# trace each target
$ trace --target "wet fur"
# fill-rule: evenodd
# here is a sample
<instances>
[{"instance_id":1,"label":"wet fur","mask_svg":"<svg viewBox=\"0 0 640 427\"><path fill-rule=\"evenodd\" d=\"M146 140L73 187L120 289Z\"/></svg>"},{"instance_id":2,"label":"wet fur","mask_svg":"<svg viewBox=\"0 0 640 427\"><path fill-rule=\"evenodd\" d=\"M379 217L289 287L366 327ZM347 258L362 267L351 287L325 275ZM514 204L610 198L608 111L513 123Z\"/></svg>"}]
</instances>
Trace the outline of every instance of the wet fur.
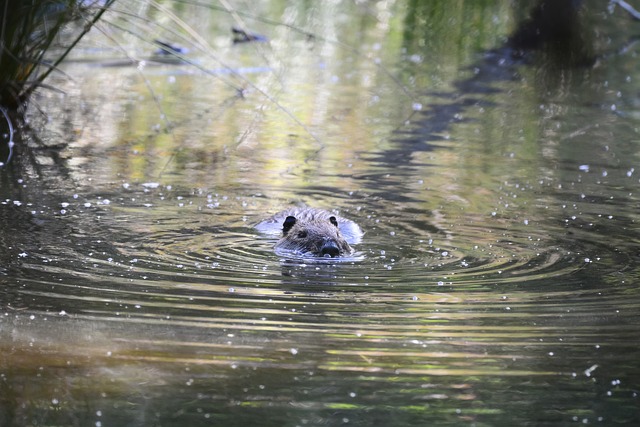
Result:
<instances>
[{"instance_id":1,"label":"wet fur","mask_svg":"<svg viewBox=\"0 0 640 427\"><path fill-rule=\"evenodd\" d=\"M256 226L260 231L269 232L276 230L282 233L280 239L275 246L275 250L284 250L294 252L302 255L325 256L343 256L352 254L354 249L349 245L359 243L363 233L359 226L352 221L341 217L325 210L310 208L292 208L281 212L262 222Z\"/></svg>"}]
</instances>

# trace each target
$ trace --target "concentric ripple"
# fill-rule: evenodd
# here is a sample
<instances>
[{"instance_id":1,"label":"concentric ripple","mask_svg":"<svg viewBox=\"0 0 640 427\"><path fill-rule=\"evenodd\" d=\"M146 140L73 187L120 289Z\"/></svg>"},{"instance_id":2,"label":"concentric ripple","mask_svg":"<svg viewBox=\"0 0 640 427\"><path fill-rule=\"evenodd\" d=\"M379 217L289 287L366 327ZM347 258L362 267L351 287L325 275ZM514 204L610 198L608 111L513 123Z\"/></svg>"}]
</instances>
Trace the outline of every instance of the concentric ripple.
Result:
<instances>
[{"instance_id":1,"label":"concentric ripple","mask_svg":"<svg viewBox=\"0 0 640 427\"><path fill-rule=\"evenodd\" d=\"M422 228L413 211L410 220L395 218L393 227L366 213L366 208L351 212L351 217L366 230L365 238L354 256L341 259L302 259L284 257L273 251L274 237L261 235L252 226L264 218L265 200L248 196L234 199L198 193L176 196L177 190L145 189L126 198L77 203L77 212L72 204L64 203L65 214L57 219L74 224L75 230L65 251L57 253L48 252L58 241L44 242L39 249L30 250L21 262L23 276L19 292L32 298L42 297L48 307L55 305L66 312L100 312L110 316L110 303L131 307L144 306L189 315L190 309L203 310L191 301L215 299L230 302L240 295L251 295L257 299L300 292L322 295L339 287L341 292L351 292L359 298L377 298L393 289L394 300L415 299L427 292L445 293L466 291L473 292L495 288L526 290L540 281L572 282L572 276L594 262L576 239L567 247L550 238L548 233L515 224L462 224L445 231L430 223L426 214ZM81 231L94 217L100 219L90 233ZM597 257L613 256L607 247Z\"/></svg>"},{"instance_id":2,"label":"concentric ripple","mask_svg":"<svg viewBox=\"0 0 640 427\"><path fill-rule=\"evenodd\" d=\"M354 257L340 260L286 258L274 252L275 237L262 235L252 227L278 204L261 197L220 197L204 193L144 187L125 196L93 197L61 207L25 206L26 211L60 224L61 235L40 234L38 246L25 247L6 291L12 296L2 324L30 332L5 338L27 354L33 346L91 372L98 389L108 387L114 397L139 389L141 396L169 386L181 396L173 404L189 408L190 399L227 404L230 400L254 408L314 408L326 417L349 402L350 414L391 402L405 415L417 410L402 397L409 390L428 406L454 398L469 414L486 393L500 394L505 385L525 381L540 391L551 378L567 387L585 372L612 363L611 354L593 358L593 347L620 341L622 336L635 337L633 327L617 324L615 331L606 325L616 313L602 314L602 328L594 328L593 312L606 313L610 305L623 313L636 310L636 303L623 288L612 287L621 261L633 262L633 254L590 239L590 231L551 222L542 227L490 216L481 221L464 216L441 217L435 225L432 213L413 210L406 218L396 213L392 221L381 221L376 205L359 201L359 208L343 212L367 231ZM553 356L571 351L574 365L568 365ZM591 269L611 281L587 282ZM157 375L141 372L134 366L153 367ZM23 358L19 369L29 372L29 356ZM358 384L357 389L335 387L330 384ZM604 379L614 378L614 371L605 371ZM68 243L60 251L60 238ZM438 417L447 417L447 408Z\"/></svg>"}]
</instances>

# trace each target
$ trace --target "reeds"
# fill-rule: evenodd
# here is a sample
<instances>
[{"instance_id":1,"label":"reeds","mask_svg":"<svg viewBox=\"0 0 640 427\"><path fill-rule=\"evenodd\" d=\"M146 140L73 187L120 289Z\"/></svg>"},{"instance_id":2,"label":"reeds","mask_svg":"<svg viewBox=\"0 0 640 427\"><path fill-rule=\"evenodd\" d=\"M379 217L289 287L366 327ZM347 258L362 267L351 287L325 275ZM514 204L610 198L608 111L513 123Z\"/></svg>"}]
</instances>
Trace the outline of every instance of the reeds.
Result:
<instances>
[{"instance_id":1,"label":"reeds","mask_svg":"<svg viewBox=\"0 0 640 427\"><path fill-rule=\"evenodd\" d=\"M0 106L9 111L13 112L21 110L35 89L44 85L44 80L58 65L115 0L0 0ZM67 30L71 22L78 23L73 31Z\"/></svg>"}]
</instances>

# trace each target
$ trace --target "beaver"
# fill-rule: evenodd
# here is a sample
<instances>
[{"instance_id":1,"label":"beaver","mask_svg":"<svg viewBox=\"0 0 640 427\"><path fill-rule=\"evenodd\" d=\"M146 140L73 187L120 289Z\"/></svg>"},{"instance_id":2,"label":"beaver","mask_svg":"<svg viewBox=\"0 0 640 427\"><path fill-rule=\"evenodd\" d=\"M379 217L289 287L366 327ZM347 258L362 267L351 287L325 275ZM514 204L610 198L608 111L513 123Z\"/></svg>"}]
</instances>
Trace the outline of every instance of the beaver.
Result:
<instances>
[{"instance_id":1,"label":"beaver","mask_svg":"<svg viewBox=\"0 0 640 427\"><path fill-rule=\"evenodd\" d=\"M352 254L354 250L350 245L359 243L364 233L355 222L339 216L325 210L307 207L295 207L280 212L255 226L260 231L271 234L282 232L281 237L275 246L275 250L292 252L303 256L308 255L323 257L338 257Z\"/></svg>"}]
</instances>

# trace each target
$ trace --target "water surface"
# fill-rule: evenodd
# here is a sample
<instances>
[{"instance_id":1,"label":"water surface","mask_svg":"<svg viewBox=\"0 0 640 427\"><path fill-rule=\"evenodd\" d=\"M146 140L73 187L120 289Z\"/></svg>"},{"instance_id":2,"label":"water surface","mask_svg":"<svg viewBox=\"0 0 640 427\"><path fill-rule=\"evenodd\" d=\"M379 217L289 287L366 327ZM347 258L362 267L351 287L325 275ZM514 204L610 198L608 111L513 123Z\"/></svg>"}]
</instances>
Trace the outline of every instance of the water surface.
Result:
<instances>
[{"instance_id":1,"label":"water surface","mask_svg":"<svg viewBox=\"0 0 640 427\"><path fill-rule=\"evenodd\" d=\"M586 1L579 18L587 25L593 63L566 63L544 50L516 56L506 41L526 13L511 3L395 2L296 5L266 1L234 18L226 12L174 4L172 10L206 37L208 47L175 36L168 10L140 9L165 27L139 26L140 39L104 24L119 44L94 31L51 83L65 92L42 91L34 101L29 151L2 170L0 220L3 226L0 274L0 425L395 425L633 425L638 422L639 218L638 91L633 24L623 12ZM274 239L256 232L254 225L277 211L298 203L332 210L357 222L366 232L355 259L335 262L284 259L273 252ZM153 63L154 37L188 46L187 63ZM233 45L229 29L238 19L270 41ZM113 25L124 12L120 4L108 18ZM147 62L129 65L124 53Z\"/></svg>"}]
</instances>

